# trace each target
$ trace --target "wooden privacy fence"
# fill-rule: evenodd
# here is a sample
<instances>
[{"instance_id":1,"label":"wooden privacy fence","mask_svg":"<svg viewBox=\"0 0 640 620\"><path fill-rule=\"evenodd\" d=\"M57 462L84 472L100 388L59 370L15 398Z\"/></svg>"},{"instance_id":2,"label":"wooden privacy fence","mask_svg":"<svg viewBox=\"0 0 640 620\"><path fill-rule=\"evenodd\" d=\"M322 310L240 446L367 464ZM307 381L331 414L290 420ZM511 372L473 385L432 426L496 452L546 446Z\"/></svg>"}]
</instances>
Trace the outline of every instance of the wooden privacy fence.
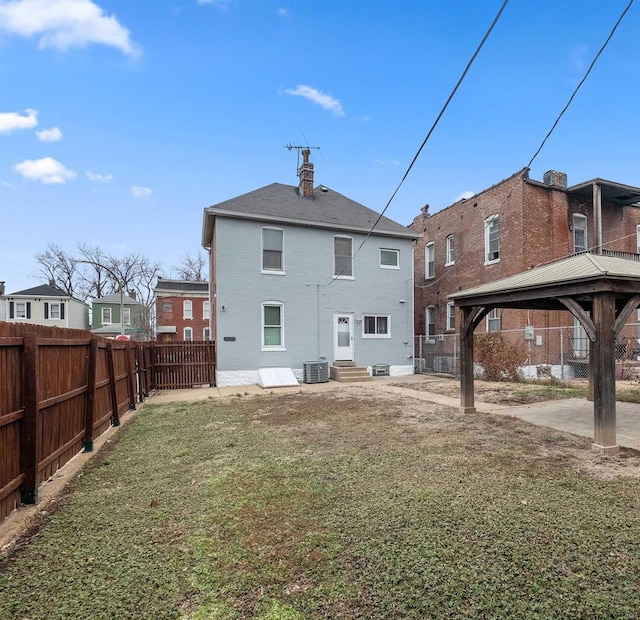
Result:
<instances>
[{"instance_id":1,"label":"wooden privacy fence","mask_svg":"<svg viewBox=\"0 0 640 620\"><path fill-rule=\"evenodd\" d=\"M37 503L39 486L81 450L91 451L95 440L112 425L119 426L121 417L154 389L182 388L205 383L214 384L214 343L183 343L171 344L120 342L97 337L86 331L0 322L0 522L21 503Z\"/></svg>"}]
</instances>

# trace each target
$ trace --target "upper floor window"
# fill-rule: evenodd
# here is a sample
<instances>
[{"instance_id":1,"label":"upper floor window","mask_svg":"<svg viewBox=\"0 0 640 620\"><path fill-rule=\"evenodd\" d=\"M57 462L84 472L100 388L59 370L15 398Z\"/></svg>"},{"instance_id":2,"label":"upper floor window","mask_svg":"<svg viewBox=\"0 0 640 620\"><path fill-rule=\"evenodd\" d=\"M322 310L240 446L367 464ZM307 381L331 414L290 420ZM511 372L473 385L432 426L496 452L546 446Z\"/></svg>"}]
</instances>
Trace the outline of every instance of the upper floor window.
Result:
<instances>
[{"instance_id":1,"label":"upper floor window","mask_svg":"<svg viewBox=\"0 0 640 620\"><path fill-rule=\"evenodd\" d=\"M184 300L183 303L183 319L192 319L193 317L192 301L190 300Z\"/></svg>"},{"instance_id":2,"label":"upper floor window","mask_svg":"<svg viewBox=\"0 0 640 620\"><path fill-rule=\"evenodd\" d=\"M399 250L395 249L386 249L380 248L380 267L388 269L400 269L399 260Z\"/></svg>"},{"instance_id":3,"label":"upper floor window","mask_svg":"<svg viewBox=\"0 0 640 620\"><path fill-rule=\"evenodd\" d=\"M435 319L435 306L427 306L426 311L425 334L430 338L434 337L436 332Z\"/></svg>"},{"instance_id":4,"label":"upper floor window","mask_svg":"<svg viewBox=\"0 0 640 620\"><path fill-rule=\"evenodd\" d=\"M172 304L170 303L164 303L163 306L163 312L172 312Z\"/></svg>"},{"instance_id":5,"label":"upper floor window","mask_svg":"<svg viewBox=\"0 0 640 620\"><path fill-rule=\"evenodd\" d=\"M112 308L110 307L103 307L101 310L101 323L104 325L113 323L112 322Z\"/></svg>"},{"instance_id":6,"label":"upper floor window","mask_svg":"<svg viewBox=\"0 0 640 620\"><path fill-rule=\"evenodd\" d=\"M26 319L31 319L31 302L17 302L9 301L9 318Z\"/></svg>"},{"instance_id":7,"label":"upper floor window","mask_svg":"<svg viewBox=\"0 0 640 620\"><path fill-rule=\"evenodd\" d=\"M425 279L429 279L435 277L435 246L433 242L425 244Z\"/></svg>"},{"instance_id":8,"label":"upper floor window","mask_svg":"<svg viewBox=\"0 0 640 620\"><path fill-rule=\"evenodd\" d=\"M353 278L353 264L352 241L352 237L334 236L334 277L339 278Z\"/></svg>"},{"instance_id":9,"label":"upper floor window","mask_svg":"<svg viewBox=\"0 0 640 620\"><path fill-rule=\"evenodd\" d=\"M587 239L587 217L581 214L573 214L572 217L574 252L576 254L586 252L588 248Z\"/></svg>"},{"instance_id":10,"label":"upper floor window","mask_svg":"<svg viewBox=\"0 0 640 620\"><path fill-rule=\"evenodd\" d=\"M284 272L283 249L283 242L284 230L276 228L264 227L262 229L262 270L269 272Z\"/></svg>"},{"instance_id":11,"label":"upper floor window","mask_svg":"<svg viewBox=\"0 0 640 620\"><path fill-rule=\"evenodd\" d=\"M390 338L390 315L365 315L363 318L363 338Z\"/></svg>"},{"instance_id":12,"label":"upper floor window","mask_svg":"<svg viewBox=\"0 0 640 620\"><path fill-rule=\"evenodd\" d=\"M456 320L455 306L453 302L449 302L447 305L447 330L455 330L456 326Z\"/></svg>"},{"instance_id":13,"label":"upper floor window","mask_svg":"<svg viewBox=\"0 0 640 620\"><path fill-rule=\"evenodd\" d=\"M486 328L488 332L496 332L500 331L501 327L501 317L499 308L493 308L487 315Z\"/></svg>"},{"instance_id":14,"label":"upper floor window","mask_svg":"<svg viewBox=\"0 0 640 620\"><path fill-rule=\"evenodd\" d=\"M208 301L204 301L203 304L203 319L209 320L210 316L210 302Z\"/></svg>"},{"instance_id":15,"label":"upper floor window","mask_svg":"<svg viewBox=\"0 0 640 620\"><path fill-rule=\"evenodd\" d=\"M279 302L264 302L262 305L262 350L284 350L284 341L283 304Z\"/></svg>"},{"instance_id":16,"label":"upper floor window","mask_svg":"<svg viewBox=\"0 0 640 620\"><path fill-rule=\"evenodd\" d=\"M500 221L498 215L493 215L485 220L485 264L496 262L500 260Z\"/></svg>"},{"instance_id":17,"label":"upper floor window","mask_svg":"<svg viewBox=\"0 0 640 620\"><path fill-rule=\"evenodd\" d=\"M446 259L445 266L451 265L455 263L454 246L454 235L449 235L446 239Z\"/></svg>"},{"instance_id":18,"label":"upper floor window","mask_svg":"<svg viewBox=\"0 0 640 620\"><path fill-rule=\"evenodd\" d=\"M192 341L193 339L193 329L190 327L185 327L183 330L183 335L184 341Z\"/></svg>"},{"instance_id":19,"label":"upper floor window","mask_svg":"<svg viewBox=\"0 0 640 620\"><path fill-rule=\"evenodd\" d=\"M131 325L131 308L127 307L123 308L124 325Z\"/></svg>"},{"instance_id":20,"label":"upper floor window","mask_svg":"<svg viewBox=\"0 0 640 620\"><path fill-rule=\"evenodd\" d=\"M638 226L637 227L637 234L636 232L637 240L637 253L640 254L640 225Z\"/></svg>"},{"instance_id":21,"label":"upper floor window","mask_svg":"<svg viewBox=\"0 0 640 620\"><path fill-rule=\"evenodd\" d=\"M56 303L44 302L44 318L54 320L62 320L65 318L64 309L64 303Z\"/></svg>"}]
</instances>

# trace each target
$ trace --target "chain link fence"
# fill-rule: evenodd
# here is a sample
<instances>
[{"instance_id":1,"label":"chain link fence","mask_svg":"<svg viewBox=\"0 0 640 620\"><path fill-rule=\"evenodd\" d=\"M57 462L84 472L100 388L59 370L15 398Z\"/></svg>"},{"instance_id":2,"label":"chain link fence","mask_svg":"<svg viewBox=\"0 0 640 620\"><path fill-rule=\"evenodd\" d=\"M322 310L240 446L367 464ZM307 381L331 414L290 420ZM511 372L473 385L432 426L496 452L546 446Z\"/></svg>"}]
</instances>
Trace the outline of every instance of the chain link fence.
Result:
<instances>
[{"instance_id":1,"label":"chain link fence","mask_svg":"<svg viewBox=\"0 0 640 620\"><path fill-rule=\"evenodd\" d=\"M536 379L555 378L560 380L571 379L589 379L589 363L590 341L583 328L577 325L573 327L536 328L532 327L500 332L509 343L524 343L526 354L525 364L520 369L524 379ZM455 332L430 336L420 335L415 336L415 373L432 373L460 376L459 337ZM640 380L640 323L626 324L618 337L615 344L616 367L616 378ZM478 376L482 369L478 367Z\"/></svg>"}]
</instances>

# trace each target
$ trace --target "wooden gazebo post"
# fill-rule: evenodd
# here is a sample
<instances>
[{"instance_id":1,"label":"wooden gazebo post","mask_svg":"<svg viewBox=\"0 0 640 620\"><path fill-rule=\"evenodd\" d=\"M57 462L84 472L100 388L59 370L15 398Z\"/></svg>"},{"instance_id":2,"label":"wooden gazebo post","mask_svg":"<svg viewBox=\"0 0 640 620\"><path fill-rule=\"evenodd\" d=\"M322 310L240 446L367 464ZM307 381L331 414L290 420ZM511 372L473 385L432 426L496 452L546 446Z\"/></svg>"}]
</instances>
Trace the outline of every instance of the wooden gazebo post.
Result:
<instances>
[{"instance_id":1,"label":"wooden gazebo post","mask_svg":"<svg viewBox=\"0 0 640 620\"><path fill-rule=\"evenodd\" d=\"M461 374L461 404L462 408L465 413L473 413L476 411L474 399L474 355L473 338L475 325L473 321L474 307L462 307L462 326L460 338Z\"/></svg>"}]
</instances>

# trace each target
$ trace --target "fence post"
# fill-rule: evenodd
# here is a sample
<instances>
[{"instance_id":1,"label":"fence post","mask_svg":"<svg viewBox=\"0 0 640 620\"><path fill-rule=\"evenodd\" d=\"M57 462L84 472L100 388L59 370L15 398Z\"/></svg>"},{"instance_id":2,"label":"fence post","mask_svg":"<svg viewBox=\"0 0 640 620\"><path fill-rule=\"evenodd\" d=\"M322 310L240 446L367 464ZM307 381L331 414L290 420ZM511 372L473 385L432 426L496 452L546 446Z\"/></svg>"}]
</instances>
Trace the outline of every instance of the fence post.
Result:
<instances>
[{"instance_id":1,"label":"fence post","mask_svg":"<svg viewBox=\"0 0 640 620\"><path fill-rule=\"evenodd\" d=\"M135 344L136 373L138 389L138 398L140 403L144 402L146 387L145 389L146 381L146 375L144 365L144 358L143 349L141 344Z\"/></svg>"},{"instance_id":2,"label":"fence post","mask_svg":"<svg viewBox=\"0 0 640 620\"><path fill-rule=\"evenodd\" d=\"M93 450L93 432L95 420L95 405L96 383L97 369L98 341L97 337L91 337L89 347L88 371L87 388L87 393L85 413L85 421L84 452L90 452Z\"/></svg>"},{"instance_id":3,"label":"fence post","mask_svg":"<svg viewBox=\"0 0 640 620\"><path fill-rule=\"evenodd\" d=\"M134 371L132 361L132 345L127 342L124 351L127 375L127 384L129 400L129 410L136 410L136 404L134 384Z\"/></svg>"},{"instance_id":4,"label":"fence post","mask_svg":"<svg viewBox=\"0 0 640 620\"><path fill-rule=\"evenodd\" d=\"M38 500L38 490L37 479L38 459L41 452L41 434L39 430L41 423L39 419L39 360L38 341L36 332L26 332L24 336L24 415L21 425L21 469L25 476L21 489L21 501L25 504L35 504Z\"/></svg>"},{"instance_id":5,"label":"fence post","mask_svg":"<svg viewBox=\"0 0 640 620\"><path fill-rule=\"evenodd\" d=\"M113 426L120 426L118 406L117 391L115 368L113 349L113 344L110 340L106 345L107 355L107 361L109 377L109 384L111 404L112 411L111 422Z\"/></svg>"},{"instance_id":6,"label":"fence post","mask_svg":"<svg viewBox=\"0 0 640 620\"><path fill-rule=\"evenodd\" d=\"M209 341L206 341L205 346L205 354L206 364L208 379L207 384L208 382L211 387L215 386L215 373L214 356L215 354L213 348L214 344Z\"/></svg>"}]
</instances>

